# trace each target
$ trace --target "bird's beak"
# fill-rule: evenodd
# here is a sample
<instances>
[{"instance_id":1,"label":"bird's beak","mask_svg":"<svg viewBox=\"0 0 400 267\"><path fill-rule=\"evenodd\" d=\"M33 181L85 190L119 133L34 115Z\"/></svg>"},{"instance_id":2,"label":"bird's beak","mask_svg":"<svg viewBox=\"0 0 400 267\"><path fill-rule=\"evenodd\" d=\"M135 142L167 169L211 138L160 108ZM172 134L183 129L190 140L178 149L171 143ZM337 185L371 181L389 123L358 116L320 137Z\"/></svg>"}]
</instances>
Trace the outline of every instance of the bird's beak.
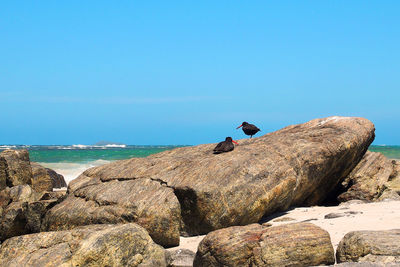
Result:
<instances>
[{"instance_id":1,"label":"bird's beak","mask_svg":"<svg viewBox=\"0 0 400 267\"><path fill-rule=\"evenodd\" d=\"M232 142L238 145L239 145L236 141L232 140Z\"/></svg>"},{"instance_id":2,"label":"bird's beak","mask_svg":"<svg viewBox=\"0 0 400 267\"><path fill-rule=\"evenodd\" d=\"M237 129L238 129L244 125L241 125L236 128Z\"/></svg>"}]
</instances>

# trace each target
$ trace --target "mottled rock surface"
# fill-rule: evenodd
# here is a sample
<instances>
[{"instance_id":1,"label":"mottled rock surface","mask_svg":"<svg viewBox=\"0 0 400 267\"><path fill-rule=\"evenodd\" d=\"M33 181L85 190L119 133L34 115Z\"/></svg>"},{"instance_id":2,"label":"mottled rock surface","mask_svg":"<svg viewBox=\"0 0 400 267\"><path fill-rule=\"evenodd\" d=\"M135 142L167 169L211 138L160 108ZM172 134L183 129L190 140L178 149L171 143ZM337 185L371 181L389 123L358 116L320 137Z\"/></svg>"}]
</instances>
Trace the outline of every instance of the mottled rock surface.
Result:
<instances>
[{"instance_id":1,"label":"mottled rock surface","mask_svg":"<svg viewBox=\"0 0 400 267\"><path fill-rule=\"evenodd\" d=\"M174 250L166 250L166 254L167 266L170 267L192 267L195 255L196 254L192 251L188 249L178 249Z\"/></svg>"},{"instance_id":2,"label":"mottled rock surface","mask_svg":"<svg viewBox=\"0 0 400 267\"><path fill-rule=\"evenodd\" d=\"M165 255L164 249L153 242L147 232L142 227L131 223L122 225L92 225L65 231L51 232L45 232L15 237L6 240L0 247L0 261L3 266L13 267L26 266L148 266L161 267L166 266Z\"/></svg>"},{"instance_id":3,"label":"mottled rock surface","mask_svg":"<svg viewBox=\"0 0 400 267\"><path fill-rule=\"evenodd\" d=\"M323 119L317 119L303 124L293 125L258 138L240 140L234 151L216 155L212 153L215 144L209 144L179 148L142 158L135 158L115 162L87 170L69 185L69 194L66 200L53 208L46 216L47 229L55 230L72 228L81 225L96 223L136 222L146 228L157 243L165 245L177 245L179 233L194 235L207 233L213 230L235 225L245 225L259 221L262 216L297 205L313 205L322 202L329 191L348 175L361 158L374 138L374 125L364 118L331 117Z\"/></svg>"},{"instance_id":4,"label":"mottled rock surface","mask_svg":"<svg viewBox=\"0 0 400 267\"><path fill-rule=\"evenodd\" d=\"M119 223L136 222L147 229L154 241L165 246L173 246L179 244L180 212L180 208L179 203L171 188L161 185L160 182L147 179L139 179L122 181L114 180L105 183L99 182L90 186L82 186L71 194L62 202L50 210L44 219L43 230L56 230L72 228L77 225L97 224L106 223Z\"/></svg>"},{"instance_id":5,"label":"mottled rock surface","mask_svg":"<svg viewBox=\"0 0 400 267\"><path fill-rule=\"evenodd\" d=\"M55 188L58 188L67 187L67 185L65 181L63 176L48 168L46 168L37 163L31 161L32 173L33 171L32 187L34 190L39 192L46 191L52 191L54 187Z\"/></svg>"},{"instance_id":6,"label":"mottled rock surface","mask_svg":"<svg viewBox=\"0 0 400 267\"><path fill-rule=\"evenodd\" d=\"M9 186L0 192L0 242L11 237L25 234L39 232L41 227L42 220L47 211L52 207L59 202L58 197L62 198L62 194L55 192L37 192L31 189L30 185L20 185L9 188Z\"/></svg>"},{"instance_id":7,"label":"mottled rock surface","mask_svg":"<svg viewBox=\"0 0 400 267\"><path fill-rule=\"evenodd\" d=\"M24 150L5 150L0 153L0 190L4 189L6 186L10 187L18 185L32 184L32 178L33 178L31 166L30 165L29 154L27 150L23 149Z\"/></svg>"},{"instance_id":8,"label":"mottled rock surface","mask_svg":"<svg viewBox=\"0 0 400 267\"><path fill-rule=\"evenodd\" d=\"M258 224L253 224L246 226L236 226L214 231L210 233L200 242L194 262L194 267L233 266L310 266L324 264L332 264L335 262L334 251L329 235L326 231L310 223L296 223L273 227L265 227Z\"/></svg>"},{"instance_id":9,"label":"mottled rock surface","mask_svg":"<svg viewBox=\"0 0 400 267\"><path fill-rule=\"evenodd\" d=\"M341 263L333 265L328 265L330 266L343 267L400 267L400 263L383 263L365 262L348 262L344 263Z\"/></svg>"},{"instance_id":10,"label":"mottled rock surface","mask_svg":"<svg viewBox=\"0 0 400 267\"><path fill-rule=\"evenodd\" d=\"M354 262L374 262L389 263L393 262L400 263L400 229L394 229L396 230L376 231L356 231L350 232L341 240L337 249L336 258L338 263L351 261Z\"/></svg>"},{"instance_id":11,"label":"mottled rock surface","mask_svg":"<svg viewBox=\"0 0 400 267\"><path fill-rule=\"evenodd\" d=\"M395 160L391 160L387 158L381 153L368 151L359 163L345 179L342 183L345 192L338 196L338 200L342 202L356 199L372 201L378 201L387 198L400 200L400 163Z\"/></svg>"}]
</instances>

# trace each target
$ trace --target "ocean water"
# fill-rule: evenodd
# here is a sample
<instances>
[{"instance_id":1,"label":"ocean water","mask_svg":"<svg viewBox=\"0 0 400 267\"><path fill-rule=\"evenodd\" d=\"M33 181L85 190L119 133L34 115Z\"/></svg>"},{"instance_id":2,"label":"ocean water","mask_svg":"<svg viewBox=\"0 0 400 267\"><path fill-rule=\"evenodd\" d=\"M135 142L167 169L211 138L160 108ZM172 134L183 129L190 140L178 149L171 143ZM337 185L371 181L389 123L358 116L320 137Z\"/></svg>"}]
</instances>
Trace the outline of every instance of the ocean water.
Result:
<instances>
[{"instance_id":1,"label":"ocean water","mask_svg":"<svg viewBox=\"0 0 400 267\"><path fill-rule=\"evenodd\" d=\"M125 159L136 157L144 157L153 154L181 146L142 146L120 145L89 146L85 145L66 145L44 146L7 145L0 145L0 151L6 149L20 149L24 148L29 150L30 158L31 161L37 162L43 166L50 168L63 175L67 183L79 176L84 171L89 168L102 165L116 160ZM369 148L370 151L379 152L383 153L386 157L393 159L400 159L400 146L375 146Z\"/></svg>"},{"instance_id":2,"label":"ocean water","mask_svg":"<svg viewBox=\"0 0 400 267\"><path fill-rule=\"evenodd\" d=\"M172 149L181 146L142 146L120 145L88 146L90 145L65 145L43 146L11 145L0 145L0 151L7 149L27 149L29 152L30 160L38 163L45 167L50 168L62 175L67 183L79 176L82 172L89 168L102 165L112 161L137 157L145 157L149 155Z\"/></svg>"},{"instance_id":3,"label":"ocean water","mask_svg":"<svg viewBox=\"0 0 400 267\"><path fill-rule=\"evenodd\" d=\"M387 158L394 159L400 159L400 147L399 145L393 146L379 145L369 146L369 150L373 152L379 152L386 156Z\"/></svg>"}]
</instances>

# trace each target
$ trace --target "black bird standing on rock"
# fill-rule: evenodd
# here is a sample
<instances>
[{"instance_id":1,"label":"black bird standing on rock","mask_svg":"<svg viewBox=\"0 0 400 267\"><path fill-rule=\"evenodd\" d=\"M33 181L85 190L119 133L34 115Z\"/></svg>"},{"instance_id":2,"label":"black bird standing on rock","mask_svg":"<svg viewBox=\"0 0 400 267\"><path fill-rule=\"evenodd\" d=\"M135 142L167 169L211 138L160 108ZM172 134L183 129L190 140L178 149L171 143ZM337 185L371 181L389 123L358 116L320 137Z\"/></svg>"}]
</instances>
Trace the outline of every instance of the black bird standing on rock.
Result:
<instances>
[{"instance_id":1,"label":"black bird standing on rock","mask_svg":"<svg viewBox=\"0 0 400 267\"><path fill-rule=\"evenodd\" d=\"M226 137L225 141L218 143L216 147L214 149L214 154L217 154L231 151L235 148L234 147L233 143L238 144L236 141L232 140L232 138L230 137Z\"/></svg>"},{"instance_id":2,"label":"black bird standing on rock","mask_svg":"<svg viewBox=\"0 0 400 267\"><path fill-rule=\"evenodd\" d=\"M253 135L255 135L258 131L262 131L259 128L252 124L246 123L248 122L243 122L240 126L235 129L238 129L243 126L242 131L243 129L243 131L246 135L250 135L250 137L251 139Z\"/></svg>"}]
</instances>

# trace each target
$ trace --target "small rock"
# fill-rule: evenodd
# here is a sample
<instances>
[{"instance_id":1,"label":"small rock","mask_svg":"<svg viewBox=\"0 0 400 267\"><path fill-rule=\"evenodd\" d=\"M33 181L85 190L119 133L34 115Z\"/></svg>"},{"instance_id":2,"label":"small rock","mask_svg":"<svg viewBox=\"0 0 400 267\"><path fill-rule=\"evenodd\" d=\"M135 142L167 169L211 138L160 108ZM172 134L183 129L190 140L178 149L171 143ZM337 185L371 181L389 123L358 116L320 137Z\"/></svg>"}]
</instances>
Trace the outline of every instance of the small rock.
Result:
<instances>
[{"instance_id":1,"label":"small rock","mask_svg":"<svg viewBox=\"0 0 400 267\"><path fill-rule=\"evenodd\" d=\"M359 214L363 214L363 212L357 211L346 211L345 214L349 214L354 215Z\"/></svg>"},{"instance_id":2,"label":"small rock","mask_svg":"<svg viewBox=\"0 0 400 267\"><path fill-rule=\"evenodd\" d=\"M63 176L48 168L46 168L37 163L33 162L31 162L32 172L33 173L32 188L36 191L40 192L45 191L52 191L54 187L55 188L58 188L67 187L67 185L65 181Z\"/></svg>"},{"instance_id":3,"label":"small rock","mask_svg":"<svg viewBox=\"0 0 400 267\"><path fill-rule=\"evenodd\" d=\"M272 221L275 222L283 222L289 221L293 221L297 220L290 217L280 217L282 218L278 218Z\"/></svg>"},{"instance_id":4,"label":"small rock","mask_svg":"<svg viewBox=\"0 0 400 267\"><path fill-rule=\"evenodd\" d=\"M193 266L197 267L230 266L228 267L243 266L310 266L322 264L332 264L335 262L334 257L334 252L328 232L310 223L293 223L272 227L264 227L258 224L253 224L245 226L238 226L230 227L214 231L208 234L199 244Z\"/></svg>"},{"instance_id":5,"label":"small rock","mask_svg":"<svg viewBox=\"0 0 400 267\"><path fill-rule=\"evenodd\" d=\"M324 219L330 219L342 217L346 216L346 214L344 213L330 213L326 215L325 214Z\"/></svg>"},{"instance_id":6,"label":"small rock","mask_svg":"<svg viewBox=\"0 0 400 267\"><path fill-rule=\"evenodd\" d=\"M381 263L393 262L400 263L400 229L394 229L396 230L376 231L355 231L347 233L340 242L337 249L336 257L338 263L350 261L367 262L383 262Z\"/></svg>"},{"instance_id":7,"label":"small rock","mask_svg":"<svg viewBox=\"0 0 400 267\"><path fill-rule=\"evenodd\" d=\"M196 254L192 251L187 249L178 249L174 250L166 250L167 266L170 267L192 267L195 255Z\"/></svg>"},{"instance_id":8,"label":"small rock","mask_svg":"<svg viewBox=\"0 0 400 267\"><path fill-rule=\"evenodd\" d=\"M13 202L29 202L38 200L39 196L36 192L35 193L29 185L19 185L17 186L11 187L9 191L9 194Z\"/></svg>"},{"instance_id":9,"label":"small rock","mask_svg":"<svg viewBox=\"0 0 400 267\"><path fill-rule=\"evenodd\" d=\"M316 218L309 218L311 219L307 219L301 222L308 222L316 220L319 220Z\"/></svg>"}]
</instances>

